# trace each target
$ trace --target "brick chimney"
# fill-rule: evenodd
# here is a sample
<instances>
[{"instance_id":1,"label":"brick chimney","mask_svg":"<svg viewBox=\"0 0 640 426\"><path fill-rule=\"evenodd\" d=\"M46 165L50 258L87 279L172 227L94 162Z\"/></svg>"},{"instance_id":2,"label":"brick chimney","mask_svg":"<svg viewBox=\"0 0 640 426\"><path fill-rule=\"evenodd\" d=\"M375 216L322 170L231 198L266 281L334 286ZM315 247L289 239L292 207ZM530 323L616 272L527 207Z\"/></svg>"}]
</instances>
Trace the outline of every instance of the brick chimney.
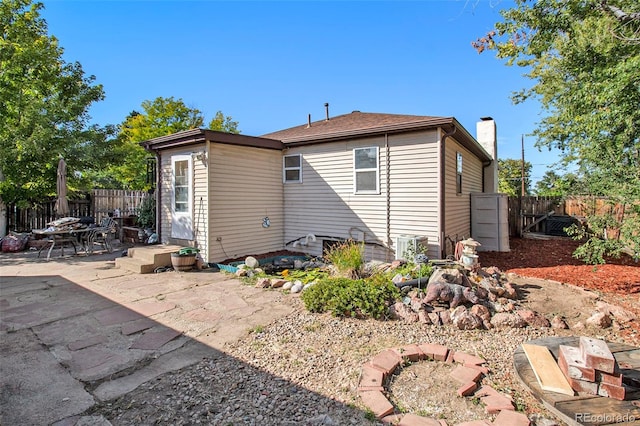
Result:
<instances>
[{"instance_id":1,"label":"brick chimney","mask_svg":"<svg viewBox=\"0 0 640 426\"><path fill-rule=\"evenodd\" d=\"M484 169L484 192L489 193L494 193L498 192L498 184L497 141L497 133L495 121L490 117L482 117L476 126L477 140L481 145L493 159L492 163Z\"/></svg>"}]
</instances>

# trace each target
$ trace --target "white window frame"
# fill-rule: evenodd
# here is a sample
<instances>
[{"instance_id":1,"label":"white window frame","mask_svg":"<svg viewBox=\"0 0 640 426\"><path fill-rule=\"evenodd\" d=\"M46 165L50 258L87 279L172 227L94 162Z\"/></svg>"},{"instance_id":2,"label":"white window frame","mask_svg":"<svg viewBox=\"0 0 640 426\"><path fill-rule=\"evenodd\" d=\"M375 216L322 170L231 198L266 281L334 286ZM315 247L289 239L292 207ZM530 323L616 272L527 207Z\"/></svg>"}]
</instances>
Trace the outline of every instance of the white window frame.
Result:
<instances>
[{"instance_id":1,"label":"white window frame","mask_svg":"<svg viewBox=\"0 0 640 426\"><path fill-rule=\"evenodd\" d=\"M190 224L193 217L193 187L192 183L193 165L192 155L175 155L171 157L172 170L171 195L171 209L172 217L177 219L184 218ZM181 212L176 211L176 174L175 176L176 168L176 163L180 162L185 161L187 162L187 182L188 202L187 211ZM172 225L172 237L177 238L185 238L185 236L174 234Z\"/></svg>"},{"instance_id":2,"label":"white window frame","mask_svg":"<svg viewBox=\"0 0 640 426\"><path fill-rule=\"evenodd\" d=\"M379 165L380 161L379 152L379 146L369 146L365 147L353 148L353 194L380 194L380 178ZM360 150L368 150L371 149L375 149L376 157L376 166L372 168L366 168L356 169L356 152ZM375 173L375 180L376 186L375 190L358 190L357 183L357 174L363 172L372 172L373 170Z\"/></svg>"},{"instance_id":3,"label":"white window frame","mask_svg":"<svg viewBox=\"0 0 640 426\"><path fill-rule=\"evenodd\" d=\"M289 155L283 155L283 183L302 183L302 175L303 171L302 166L302 154L293 154ZM286 167L286 157L299 157L299 166L295 167ZM296 180L287 180L286 173L289 170L298 170L299 174L299 178Z\"/></svg>"}]
</instances>

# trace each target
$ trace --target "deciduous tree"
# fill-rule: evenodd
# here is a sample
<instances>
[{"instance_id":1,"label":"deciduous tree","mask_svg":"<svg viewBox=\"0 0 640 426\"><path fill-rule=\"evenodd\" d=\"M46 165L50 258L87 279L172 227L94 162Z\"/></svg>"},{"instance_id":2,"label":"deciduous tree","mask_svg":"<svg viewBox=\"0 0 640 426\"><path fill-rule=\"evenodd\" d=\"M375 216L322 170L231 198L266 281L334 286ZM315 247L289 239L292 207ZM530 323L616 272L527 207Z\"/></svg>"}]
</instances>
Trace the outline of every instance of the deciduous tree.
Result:
<instances>
[{"instance_id":1,"label":"deciduous tree","mask_svg":"<svg viewBox=\"0 0 640 426\"><path fill-rule=\"evenodd\" d=\"M562 163L576 167L579 174L586 177L585 183L591 194L607 196L613 204L626 205L624 218L616 226L620 229L618 241L608 241L602 253L614 255L624 249L640 257L640 175L640 41L640 3L636 0L516 0L515 7L501 11L504 21L496 23L495 29L476 41L474 45L479 52L490 48L509 65L517 65L524 68L533 85L514 94L515 102L522 102L531 97L538 99L546 113L534 132L539 147L556 148L562 152ZM603 241L606 231L599 223L611 224L612 220L593 217L590 228L577 237L589 236L590 240L586 247L596 247Z\"/></svg>"},{"instance_id":2,"label":"deciduous tree","mask_svg":"<svg viewBox=\"0 0 640 426\"><path fill-rule=\"evenodd\" d=\"M499 192L507 194L510 196L516 196L521 195L522 189L522 161L514 159L499 159L498 164ZM524 195L528 195L530 192L530 175L532 167L529 162L525 161L524 168L524 184L525 191Z\"/></svg>"},{"instance_id":3,"label":"deciduous tree","mask_svg":"<svg viewBox=\"0 0 640 426\"><path fill-rule=\"evenodd\" d=\"M103 164L100 158L89 161L86 155L91 152L97 155L107 151L109 128L102 129L96 126L89 126L88 108L94 103L103 99L103 87L96 84L94 76L86 76L79 62L67 63L62 57L63 51L55 37L48 34L46 22L40 15L43 5L26 0L3 0L0 4L0 26L2 33L0 40L0 211L0 217L6 218L3 202L28 204L56 193L56 168L60 155L67 161L70 189L78 188L82 183L80 175L75 173L90 164L97 167ZM0 233L6 230L0 219Z\"/></svg>"}]
</instances>

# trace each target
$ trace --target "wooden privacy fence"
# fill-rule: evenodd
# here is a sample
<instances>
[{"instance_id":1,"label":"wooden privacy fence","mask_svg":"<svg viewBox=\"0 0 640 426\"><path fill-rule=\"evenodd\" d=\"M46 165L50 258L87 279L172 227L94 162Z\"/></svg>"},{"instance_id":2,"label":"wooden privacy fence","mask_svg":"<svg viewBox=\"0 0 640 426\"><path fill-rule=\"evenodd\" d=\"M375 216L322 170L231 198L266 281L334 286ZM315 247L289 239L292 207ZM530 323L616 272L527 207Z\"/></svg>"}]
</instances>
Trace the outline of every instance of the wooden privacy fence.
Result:
<instances>
[{"instance_id":1,"label":"wooden privacy fence","mask_svg":"<svg viewBox=\"0 0 640 426\"><path fill-rule=\"evenodd\" d=\"M523 232L545 232L545 225L544 221L552 211L554 216L572 216L578 218L583 218L595 214L611 214L619 221L624 217L624 206L610 203L606 197L578 196L565 198L557 197L543 197L531 196L517 197L509 197L509 228L510 236L521 236Z\"/></svg>"},{"instance_id":2,"label":"wooden privacy fence","mask_svg":"<svg viewBox=\"0 0 640 426\"><path fill-rule=\"evenodd\" d=\"M105 217L119 213L122 218L136 215L141 203L149 194L144 191L97 189L86 195L85 199L69 199L69 205L70 211L68 216L75 217L94 217L97 224ZM7 231L29 232L33 229L39 229L46 228L48 223L59 218L55 210L55 198L45 200L30 207L23 208L13 205L7 205Z\"/></svg>"},{"instance_id":3,"label":"wooden privacy fence","mask_svg":"<svg viewBox=\"0 0 640 426\"><path fill-rule=\"evenodd\" d=\"M14 205L7 205L7 231L24 232L29 232L33 229L41 229L46 228L48 223L59 218L56 214L55 209L56 199L51 199L34 206L26 208L20 208ZM85 200L69 200L68 203L70 211L68 216L79 217L91 216L91 200L83 199Z\"/></svg>"},{"instance_id":4,"label":"wooden privacy fence","mask_svg":"<svg viewBox=\"0 0 640 426\"><path fill-rule=\"evenodd\" d=\"M149 194L144 191L122 190L97 189L92 191L92 210L96 220L98 222L103 218L114 214L117 208L120 217L128 217L133 215L137 215L138 210L143 201Z\"/></svg>"},{"instance_id":5,"label":"wooden privacy fence","mask_svg":"<svg viewBox=\"0 0 640 426\"><path fill-rule=\"evenodd\" d=\"M556 197L539 197L535 196L513 197L509 196L509 232L510 236L521 236L524 229L530 227L530 232L543 232L544 224L539 220L552 211L557 215L565 215L563 199Z\"/></svg>"}]
</instances>

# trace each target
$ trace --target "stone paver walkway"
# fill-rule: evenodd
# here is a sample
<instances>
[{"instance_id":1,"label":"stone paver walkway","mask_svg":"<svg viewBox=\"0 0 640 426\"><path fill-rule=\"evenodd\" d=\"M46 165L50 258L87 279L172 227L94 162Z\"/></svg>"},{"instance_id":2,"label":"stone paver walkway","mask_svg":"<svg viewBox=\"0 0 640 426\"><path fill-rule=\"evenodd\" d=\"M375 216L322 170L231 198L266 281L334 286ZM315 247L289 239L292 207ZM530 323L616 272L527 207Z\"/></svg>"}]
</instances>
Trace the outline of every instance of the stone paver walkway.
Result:
<instances>
[{"instance_id":1,"label":"stone paver walkway","mask_svg":"<svg viewBox=\"0 0 640 426\"><path fill-rule=\"evenodd\" d=\"M293 311L284 294L243 285L238 281L220 272L173 272L139 275L115 268L114 260L118 253L53 258L49 261L37 258L35 253L0 254L0 424L75 424L69 420L97 402L116 398L163 373L185 367L206 357L219 355L227 342L235 341L257 326L266 324Z\"/></svg>"}]
</instances>

